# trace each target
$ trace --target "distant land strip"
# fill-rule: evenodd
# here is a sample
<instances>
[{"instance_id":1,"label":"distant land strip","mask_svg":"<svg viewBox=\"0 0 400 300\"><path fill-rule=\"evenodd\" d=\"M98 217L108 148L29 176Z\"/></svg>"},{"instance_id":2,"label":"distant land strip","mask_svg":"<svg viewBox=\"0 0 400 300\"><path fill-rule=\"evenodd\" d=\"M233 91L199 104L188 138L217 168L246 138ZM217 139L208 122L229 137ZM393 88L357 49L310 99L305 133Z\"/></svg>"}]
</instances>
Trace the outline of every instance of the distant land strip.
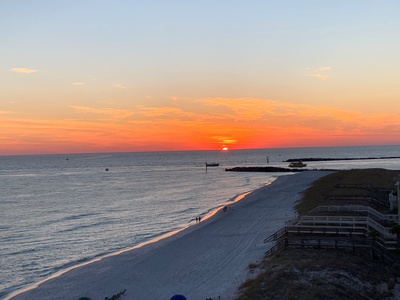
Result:
<instances>
[{"instance_id":1,"label":"distant land strip","mask_svg":"<svg viewBox=\"0 0 400 300\"><path fill-rule=\"evenodd\" d=\"M292 168L274 167L266 166L268 167L255 166L253 167L238 167L228 168L224 171L243 172L292 172L315 171L340 171L337 169L319 169L313 168L314 169L299 168ZM305 162L322 161L336 161L357 160L365 160L388 159L400 159L400 157L372 157L360 158L362 157L356 158L314 158L296 158L288 159L283 162L294 162L301 161Z\"/></svg>"},{"instance_id":2,"label":"distant land strip","mask_svg":"<svg viewBox=\"0 0 400 300\"><path fill-rule=\"evenodd\" d=\"M360 157L356 158L299 158L293 159L295 158L289 159L283 162L296 162L300 160L301 161L309 161L307 162L314 161L334 161L353 160L365 160L384 159L400 159L400 157Z\"/></svg>"},{"instance_id":3,"label":"distant land strip","mask_svg":"<svg viewBox=\"0 0 400 300\"><path fill-rule=\"evenodd\" d=\"M256 167L240 167L228 168L224 170L226 171L241 172L294 172L313 171L338 171L340 170L328 169L304 169L292 168L272 167L260 167L254 166Z\"/></svg>"}]
</instances>

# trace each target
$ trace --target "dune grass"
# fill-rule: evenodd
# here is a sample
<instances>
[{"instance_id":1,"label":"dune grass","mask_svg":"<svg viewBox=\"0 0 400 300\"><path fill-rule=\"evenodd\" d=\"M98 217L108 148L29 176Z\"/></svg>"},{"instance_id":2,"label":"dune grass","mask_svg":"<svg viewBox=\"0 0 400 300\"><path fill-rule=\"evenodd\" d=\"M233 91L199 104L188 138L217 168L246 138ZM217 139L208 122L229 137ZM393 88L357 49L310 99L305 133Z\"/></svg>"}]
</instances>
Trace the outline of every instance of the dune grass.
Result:
<instances>
[{"instance_id":1,"label":"dune grass","mask_svg":"<svg viewBox=\"0 0 400 300\"><path fill-rule=\"evenodd\" d=\"M240 294L236 300L300 299L338 299L396 299L394 288L398 274L392 266L388 266L379 261L373 261L359 253L348 252L341 250L312 250L288 249L265 259L258 267L263 271L258 275L241 285Z\"/></svg>"}]
</instances>

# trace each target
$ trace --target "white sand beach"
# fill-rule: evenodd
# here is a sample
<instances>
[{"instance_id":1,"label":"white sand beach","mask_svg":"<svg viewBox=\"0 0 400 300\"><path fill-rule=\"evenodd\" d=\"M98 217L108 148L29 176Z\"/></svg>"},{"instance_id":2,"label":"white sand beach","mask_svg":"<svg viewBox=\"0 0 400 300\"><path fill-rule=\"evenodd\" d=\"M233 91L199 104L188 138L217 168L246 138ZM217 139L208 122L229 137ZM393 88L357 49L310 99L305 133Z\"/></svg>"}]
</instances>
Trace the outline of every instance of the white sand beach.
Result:
<instances>
[{"instance_id":1,"label":"white sand beach","mask_svg":"<svg viewBox=\"0 0 400 300\"><path fill-rule=\"evenodd\" d=\"M273 244L265 244L263 240L285 225L285 222L295 217L294 204L300 197L302 192L317 179L329 172L310 171L280 177L270 185L261 188L247 195L243 200L231 205L229 210L225 212L221 211L214 216L175 235L157 242L113 256L107 257L92 263L69 271L57 277L46 281L35 288L10 298L35 300L66 299L76 300L84 296L97 300L112 296L126 289L125 295L120 298L130 300L140 299L155 300L168 300L175 294L183 294L190 300L203 300L220 296L222 300L233 299L237 293L237 288L248 276L247 265L261 260L266 252Z\"/></svg>"}]
</instances>

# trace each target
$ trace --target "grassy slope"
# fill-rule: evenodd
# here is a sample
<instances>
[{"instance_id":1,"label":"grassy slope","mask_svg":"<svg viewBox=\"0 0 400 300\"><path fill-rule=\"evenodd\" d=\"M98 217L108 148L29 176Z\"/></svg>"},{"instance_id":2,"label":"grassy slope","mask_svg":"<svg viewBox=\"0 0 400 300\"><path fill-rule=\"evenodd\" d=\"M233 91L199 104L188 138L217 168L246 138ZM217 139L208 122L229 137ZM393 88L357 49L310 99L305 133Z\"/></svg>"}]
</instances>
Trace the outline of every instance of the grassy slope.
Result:
<instances>
[{"instance_id":1,"label":"grassy slope","mask_svg":"<svg viewBox=\"0 0 400 300\"><path fill-rule=\"evenodd\" d=\"M266 259L260 264L261 274L243 284L241 288L241 293L237 300L278 299L354 299L395 299L396 292L393 288L396 281L396 274L391 267L383 265L380 261L373 261L366 257L342 251L310 250L289 249Z\"/></svg>"},{"instance_id":2,"label":"grassy slope","mask_svg":"<svg viewBox=\"0 0 400 300\"><path fill-rule=\"evenodd\" d=\"M392 289L396 280L396 276L400 275L400 266L387 266L379 261L372 261L367 253L355 253L338 250L312 250L290 249L264 259L259 265L252 265L260 274L242 285L237 300L254 299L336 299L395 299L399 296L396 291ZM339 171L324 177L315 182L305 193L302 201L298 204L297 208L300 214L304 214L319 205L334 204L326 198L331 195L357 195L380 196L375 187L393 189L396 181L398 181L400 172L381 169L367 169L365 170L351 170Z\"/></svg>"}]
</instances>

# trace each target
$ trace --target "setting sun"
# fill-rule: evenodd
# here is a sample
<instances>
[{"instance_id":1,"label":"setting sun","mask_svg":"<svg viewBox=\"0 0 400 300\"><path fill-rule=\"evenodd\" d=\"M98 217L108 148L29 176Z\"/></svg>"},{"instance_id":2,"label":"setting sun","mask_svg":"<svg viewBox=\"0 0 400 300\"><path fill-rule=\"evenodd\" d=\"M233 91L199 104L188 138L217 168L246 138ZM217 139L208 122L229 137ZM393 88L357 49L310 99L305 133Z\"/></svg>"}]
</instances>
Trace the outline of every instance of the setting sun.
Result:
<instances>
[{"instance_id":1,"label":"setting sun","mask_svg":"<svg viewBox=\"0 0 400 300\"><path fill-rule=\"evenodd\" d=\"M224 147L223 146L222 151L228 151L228 147Z\"/></svg>"}]
</instances>

